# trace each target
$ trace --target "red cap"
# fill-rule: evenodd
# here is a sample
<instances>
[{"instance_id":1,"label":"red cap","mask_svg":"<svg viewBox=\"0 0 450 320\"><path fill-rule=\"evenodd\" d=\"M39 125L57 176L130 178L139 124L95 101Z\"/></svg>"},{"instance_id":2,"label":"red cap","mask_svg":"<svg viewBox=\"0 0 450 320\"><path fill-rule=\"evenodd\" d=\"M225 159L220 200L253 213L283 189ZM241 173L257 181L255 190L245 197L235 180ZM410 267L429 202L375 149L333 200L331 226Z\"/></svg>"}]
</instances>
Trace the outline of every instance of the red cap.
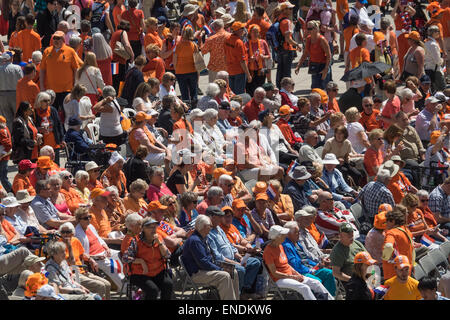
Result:
<instances>
[{"instance_id":1,"label":"red cap","mask_svg":"<svg viewBox=\"0 0 450 320\"><path fill-rule=\"evenodd\" d=\"M18 165L19 170L22 171L30 169L33 169L37 167L37 165L36 163L32 163L30 160L26 159L25 160L21 160Z\"/></svg>"}]
</instances>

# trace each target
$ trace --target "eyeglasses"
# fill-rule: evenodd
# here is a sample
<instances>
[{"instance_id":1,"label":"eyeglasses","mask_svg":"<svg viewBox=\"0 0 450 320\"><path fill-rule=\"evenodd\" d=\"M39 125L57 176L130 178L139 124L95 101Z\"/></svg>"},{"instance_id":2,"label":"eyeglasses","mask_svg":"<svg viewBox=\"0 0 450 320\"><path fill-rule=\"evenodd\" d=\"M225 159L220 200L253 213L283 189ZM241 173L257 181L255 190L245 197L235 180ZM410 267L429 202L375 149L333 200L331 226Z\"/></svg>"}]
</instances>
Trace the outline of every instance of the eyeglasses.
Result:
<instances>
[{"instance_id":1,"label":"eyeglasses","mask_svg":"<svg viewBox=\"0 0 450 320\"><path fill-rule=\"evenodd\" d=\"M66 176L63 178L66 180L71 179L74 177L71 175Z\"/></svg>"},{"instance_id":2,"label":"eyeglasses","mask_svg":"<svg viewBox=\"0 0 450 320\"><path fill-rule=\"evenodd\" d=\"M311 27L308 27L307 30L310 31L315 29Z\"/></svg>"},{"instance_id":3,"label":"eyeglasses","mask_svg":"<svg viewBox=\"0 0 450 320\"><path fill-rule=\"evenodd\" d=\"M62 40L62 37L53 37L54 42L55 41L59 41Z\"/></svg>"},{"instance_id":4,"label":"eyeglasses","mask_svg":"<svg viewBox=\"0 0 450 320\"><path fill-rule=\"evenodd\" d=\"M60 232L63 234L70 234L73 232L69 230L64 230Z\"/></svg>"},{"instance_id":5,"label":"eyeglasses","mask_svg":"<svg viewBox=\"0 0 450 320\"><path fill-rule=\"evenodd\" d=\"M89 220L93 217L90 215L88 216L79 218L81 219L79 220L86 220L84 221Z\"/></svg>"}]
</instances>

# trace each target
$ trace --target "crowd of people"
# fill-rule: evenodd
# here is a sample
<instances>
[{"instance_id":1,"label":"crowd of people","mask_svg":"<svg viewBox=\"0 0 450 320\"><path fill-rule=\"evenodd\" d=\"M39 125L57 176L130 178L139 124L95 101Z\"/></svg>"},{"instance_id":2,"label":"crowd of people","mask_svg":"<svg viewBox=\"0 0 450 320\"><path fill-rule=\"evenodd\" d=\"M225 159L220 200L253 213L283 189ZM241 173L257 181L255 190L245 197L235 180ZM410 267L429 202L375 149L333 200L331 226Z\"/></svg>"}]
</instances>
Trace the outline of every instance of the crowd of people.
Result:
<instances>
[{"instance_id":1,"label":"crowd of people","mask_svg":"<svg viewBox=\"0 0 450 320\"><path fill-rule=\"evenodd\" d=\"M420 258L450 239L450 180L449 173L450 125L450 2L369 1L377 9L369 15L367 0L357 0L351 8L346 0L308 0L292 1L242 0L182 1L178 12L174 2L137 0L3 0L1 9L0 31L8 36L7 46L0 42L0 297L4 299L69 300L110 300L112 291L125 293L131 285L134 299L173 299L183 270L198 285L216 287L219 299L265 299L268 282L297 292L306 300L334 300L339 296L351 300L448 300L450 296L450 269L438 280L428 275L416 281L415 268ZM298 78L311 84L311 93L297 96L292 68L297 75L305 66L308 74ZM332 64L341 62L345 68L344 80L333 79ZM377 275L378 288L367 280L369 267ZM201 91L199 76L207 74L209 82ZM338 96L338 81L345 81L346 91Z\"/></svg>"}]
</instances>

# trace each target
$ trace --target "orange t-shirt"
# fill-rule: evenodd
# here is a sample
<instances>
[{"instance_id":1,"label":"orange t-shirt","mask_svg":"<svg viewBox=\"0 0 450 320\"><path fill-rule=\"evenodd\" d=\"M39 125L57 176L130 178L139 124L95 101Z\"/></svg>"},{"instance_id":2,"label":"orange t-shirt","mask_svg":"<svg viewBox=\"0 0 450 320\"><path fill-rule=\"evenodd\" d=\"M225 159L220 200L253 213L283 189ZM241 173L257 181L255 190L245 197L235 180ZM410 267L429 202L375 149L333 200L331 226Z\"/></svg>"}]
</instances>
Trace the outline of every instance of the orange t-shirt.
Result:
<instances>
[{"instance_id":1,"label":"orange t-shirt","mask_svg":"<svg viewBox=\"0 0 450 320\"><path fill-rule=\"evenodd\" d=\"M318 243L320 243L321 235L321 234L318 230L315 224L313 222L311 225L306 228L310 233L313 236L314 240Z\"/></svg>"},{"instance_id":2,"label":"orange t-shirt","mask_svg":"<svg viewBox=\"0 0 450 320\"><path fill-rule=\"evenodd\" d=\"M24 29L18 33L17 40L19 47L21 48L23 52L22 57L22 61L27 62L30 60L33 52L36 51L40 50L41 46L41 39L38 33L31 29Z\"/></svg>"},{"instance_id":3,"label":"orange t-shirt","mask_svg":"<svg viewBox=\"0 0 450 320\"><path fill-rule=\"evenodd\" d=\"M350 44L352 38L355 34L359 33L359 28L358 30L357 26L350 26L346 28L345 28L343 32L345 43L345 52L349 52Z\"/></svg>"},{"instance_id":4,"label":"orange t-shirt","mask_svg":"<svg viewBox=\"0 0 450 320\"><path fill-rule=\"evenodd\" d=\"M31 183L29 178L19 173L17 173L13 180L12 189L15 195L20 190L27 190L30 195L31 196L35 196L36 192L34 188Z\"/></svg>"},{"instance_id":5,"label":"orange t-shirt","mask_svg":"<svg viewBox=\"0 0 450 320\"><path fill-rule=\"evenodd\" d=\"M129 248L130 245L132 240L137 238L135 237L137 236L132 236L128 234L126 234L121 243L121 249L120 251L122 255L123 255L125 251Z\"/></svg>"},{"instance_id":6,"label":"orange t-shirt","mask_svg":"<svg viewBox=\"0 0 450 320\"><path fill-rule=\"evenodd\" d=\"M339 21L342 21L346 13L349 11L349 7L348 0L336 0L336 11L337 17ZM343 11L341 11L341 7L343 7Z\"/></svg>"},{"instance_id":7,"label":"orange t-shirt","mask_svg":"<svg viewBox=\"0 0 450 320\"><path fill-rule=\"evenodd\" d=\"M177 74L185 74L192 73L196 72L193 55L197 47L197 45L192 41L186 41L182 40L176 45L174 53L177 55L177 62L176 60L175 70Z\"/></svg>"},{"instance_id":8,"label":"orange t-shirt","mask_svg":"<svg viewBox=\"0 0 450 320\"><path fill-rule=\"evenodd\" d=\"M308 36L306 40L305 50L309 53L311 62L320 63L326 63L327 59L326 54L321 44L321 39L325 39L321 34L318 39L314 42L311 41L311 36Z\"/></svg>"},{"instance_id":9,"label":"orange t-shirt","mask_svg":"<svg viewBox=\"0 0 450 320\"><path fill-rule=\"evenodd\" d=\"M264 250L263 255L264 262L268 265L274 264L278 272L290 275L294 274L293 268L288 264L288 260L283 248L280 244L277 248L270 245L267 245ZM272 279L276 282L276 281L280 279L276 277L269 272Z\"/></svg>"},{"instance_id":10,"label":"orange t-shirt","mask_svg":"<svg viewBox=\"0 0 450 320\"><path fill-rule=\"evenodd\" d=\"M412 232L422 231L427 229L427 227L424 222L424 215L421 210L417 208L412 214L408 214L407 217L407 225L408 229Z\"/></svg>"},{"instance_id":11,"label":"orange t-shirt","mask_svg":"<svg viewBox=\"0 0 450 320\"><path fill-rule=\"evenodd\" d=\"M74 82L74 74L81 65L82 62L75 51L70 47L63 44L62 48L60 50L56 51L53 46L45 49L40 67L41 69L46 71L45 85L46 89L52 89L57 93L64 92L68 92L72 90Z\"/></svg>"},{"instance_id":12,"label":"orange t-shirt","mask_svg":"<svg viewBox=\"0 0 450 320\"><path fill-rule=\"evenodd\" d=\"M136 212L139 214L144 217L147 215L147 204L145 200L141 198L137 201L132 198L128 196L124 198L123 203L126 210L133 210L131 211Z\"/></svg>"},{"instance_id":13,"label":"orange t-shirt","mask_svg":"<svg viewBox=\"0 0 450 320\"><path fill-rule=\"evenodd\" d=\"M165 263L161 254L161 251L158 244L149 245L140 239L137 239L137 250L136 257L144 260L147 266L148 271L145 275L150 277L154 277L163 271L165 267ZM144 274L143 269L141 264L132 263L131 268L131 274ZM162 237L158 234L159 241L162 243L163 241Z\"/></svg>"},{"instance_id":14,"label":"orange t-shirt","mask_svg":"<svg viewBox=\"0 0 450 320\"><path fill-rule=\"evenodd\" d=\"M69 191L68 191L63 188L61 188L60 192L62 193L66 201L66 203L69 209L72 214L79 208L80 204L84 204L84 201L79 194L74 188L70 188Z\"/></svg>"},{"instance_id":15,"label":"orange t-shirt","mask_svg":"<svg viewBox=\"0 0 450 320\"><path fill-rule=\"evenodd\" d=\"M450 7L446 7L448 8L445 8L441 17L440 20L442 26L442 30L444 38L450 37L450 31L448 27L448 22L450 19Z\"/></svg>"},{"instance_id":16,"label":"orange t-shirt","mask_svg":"<svg viewBox=\"0 0 450 320\"><path fill-rule=\"evenodd\" d=\"M38 85L32 80L27 78L28 77L24 77L17 82L16 91L16 110L17 110L20 103L21 102L26 101L30 103L32 107L33 106L37 95L40 91L40 89Z\"/></svg>"},{"instance_id":17,"label":"orange t-shirt","mask_svg":"<svg viewBox=\"0 0 450 320\"><path fill-rule=\"evenodd\" d=\"M105 238L107 238L110 232L112 231L108 217L105 211L105 210L102 209L100 213L96 213L91 207L90 213L92 216L91 223L95 228L100 237Z\"/></svg>"},{"instance_id":18,"label":"orange t-shirt","mask_svg":"<svg viewBox=\"0 0 450 320\"><path fill-rule=\"evenodd\" d=\"M363 112L360 113L361 117L359 121L366 131L367 132L369 132L377 128L382 128L382 125L380 121L376 120L376 117L379 115L380 111L376 109L373 109L373 111L370 116Z\"/></svg>"},{"instance_id":19,"label":"orange t-shirt","mask_svg":"<svg viewBox=\"0 0 450 320\"><path fill-rule=\"evenodd\" d=\"M143 69L144 79L146 81L151 77L156 78L161 82L163 76L165 72L165 64L164 60L160 57L155 57L146 64Z\"/></svg>"},{"instance_id":20,"label":"orange t-shirt","mask_svg":"<svg viewBox=\"0 0 450 320\"><path fill-rule=\"evenodd\" d=\"M388 243L393 244L394 249L397 251L396 255L405 255L411 263L415 263L412 260L413 251L414 249L411 242L412 240L412 235L410 231L404 226L400 227L407 232L408 236L404 232L398 228L394 228L386 231L384 245ZM394 267L394 264L383 260L383 266L384 278L388 279L396 275Z\"/></svg>"},{"instance_id":21,"label":"orange t-shirt","mask_svg":"<svg viewBox=\"0 0 450 320\"><path fill-rule=\"evenodd\" d=\"M265 20L263 19L265 18L258 18L252 17L252 19L248 20L246 24L246 26L247 30L250 26L254 24L259 26L260 28L260 39L266 39L266 34L271 25L270 24L270 23Z\"/></svg>"},{"instance_id":22,"label":"orange t-shirt","mask_svg":"<svg viewBox=\"0 0 450 320\"><path fill-rule=\"evenodd\" d=\"M236 245L240 244L242 240L242 237L238 229L232 224L231 223L228 227L222 224L220 226L226 235L228 240L233 244Z\"/></svg>"},{"instance_id":23,"label":"orange t-shirt","mask_svg":"<svg viewBox=\"0 0 450 320\"><path fill-rule=\"evenodd\" d=\"M89 255L94 255L94 256L102 253L106 250L105 249L101 244L99 240L95 235L89 228L86 229L85 233L88 239L89 245Z\"/></svg>"},{"instance_id":24,"label":"orange t-shirt","mask_svg":"<svg viewBox=\"0 0 450 320\"><path fill-rule=\"evenodd\" d=\"M148 32L147 32L144 38L144 44L145 48L150 44L156 44L159 48L163 48L162 47L163 42L159 35L157 31L150 31Z\"/></svg>"},{"instance_id":25,"label":"orange t-shirt","mask_svg":"<svg viewBox=\"0 0 450 320\"><path fill-rule=\"evenodd\" d=\"M245 46L242 40L233 33L225 42L225 51L227 72L231 75L236 75L244 73L244 71L240 63L241 61L245 61L247 64L248 58L247 51Z\"/></svg>"},{"instance_id":26,"label":"orange t-shirt","mask_svg":"<svg viewBox=\"0 0 450 320\"><path fill-rule=\"evenodd\" d=\"M129 9L123 12L122 13L121 18L130 22L130 29L127 33L128 35L128 39L131 41L139 41L140 39L140 34L142 33L141 22L143 18L144 20L144 15L143 11L135 8L129 8Z\"/></svg>"},{"instance_id":27,"label":"orange t-shirt","mask_svg":"<svg viewBox=\"0 0 450 320\"><path fill-rule=\"evenodd\" d=\"M351 67L352 69L358 67L362 62L367 61L365 62L370 62L370 55L369 51L365 48L359 46L350 51L349 57L351 62Z\"/></svg>"},{"instance_id":28,"label":"orange t-shirt","mask_svg":"<svg viewBox=\"0 0 450 320\"><path fill-rule=\"evenodd\" d=\"M328 111L340 112L340 109L337 101L336 98L331 99L333 100L330 99L328 105Z\"/></svg>"},{"instance_id":29,"label":"orange t-shirt","mask_svg":"<svg viewBox=\"0 0 450 320\"><path fill-rule=\"evenodd\" d=\"M279 22L280 20L279 28L282 35L283 36L289 35L287 36L292 39L293 31L293 24L291 20L282 15L281 15L278 20ZM293 46L291 46L293 45L284 40L283 45L283 49L290 51L294 51L295 50Z\"/></svg>"},{"instance_id":30,"label":"orange t-shirt","mask_svg":"<svg viewBox=\"0 0 450 320\"><path fill-rule=\"evenodd\" d=\"M81 257L84 253L84 249L80 241L76 237L72 236L71 240L72 252L74 257L75 263L75 265L83 265L81 258ZM69 257L69 251L67 247L65 251L66 253L66 261ZM79 272L84 273L83 267L82 269L81 267Z\"/></svg>"},{"instance_id":31,"label":"orange t-shirt","mask_svg":"<svg viewBox=\"0 0 450 320\"><path fill-rule=\"evenodd\" d=\"M77 54L81 59L83 56L84 50L84 46L83 44L85 40L90 39L92 39L90 38L92 37L87 34L80 34L79 36L82 40L82 45L80 45L79 49L77 50ZM114 49L113 46L112 48Z\"/></svg>"},{"instance_id":32,"label":"orange t-shirt","mask_svg":"<svg viewBox=\"0 0 450 320\"><path fill-rule=\"evenodd\" d=\"M19 47L18 37L18 33L19 32L15 31L11 34L10 39L8 44L9 48Z\"/></svg>"},{"instance_id":33,"label":"orange t-shirt","mask_svg":"<svg viewBox=\"0 0 450 320\"><path fill-rule=\"evenodd\" d=\"M365 153L364 156L364 165L366 170L369 177L372 177L376 175L376 170L375 172L374 167L378 167L383 163L384 159L382 152L382 150L377 150L377 151L370 147L369 147Z\"/></svg>"},{"instance_id":34,"label":"orange t-shirt","mask_svg":"<svg viewBox=\"0 0 450 320\"><path fill-rule=\"evenodd\" d=\"M408 191L411 186L412 186L410 181L409 180L403 173L404 172L399 171L390 181L387 187L391 192L393 196L394 200L396 204L399 204Z\"/></svg>"},{"instance_id":35,"label":"orange t-shirt","mask_svg":"<svg viewBox=\"0 0 450 320\"><path fill-rule=\"evenodd\" d=\"M113 11L113 15L114 25L117 27L119 24L121 20L121 16L124 11L126 11L126 9L124 5L118 6L119 5L115 5Z\"/></svg>"}]
</instances>

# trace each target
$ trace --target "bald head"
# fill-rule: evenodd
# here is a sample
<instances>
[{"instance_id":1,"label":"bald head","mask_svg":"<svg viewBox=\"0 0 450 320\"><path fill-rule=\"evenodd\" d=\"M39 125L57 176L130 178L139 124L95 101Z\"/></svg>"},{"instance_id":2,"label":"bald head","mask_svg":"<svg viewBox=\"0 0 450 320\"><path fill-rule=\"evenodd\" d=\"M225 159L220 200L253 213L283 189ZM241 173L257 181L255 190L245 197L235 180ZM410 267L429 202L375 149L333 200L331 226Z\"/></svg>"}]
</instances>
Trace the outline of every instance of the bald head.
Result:
<instances>
[{"instance_id":1,"label":"bald head","mask_svg":"<svg viewBox=\"0 0 450 320\"><path fill-rule=\"evenodd\" d=\"M324 191L320 193L319 193L317 202L321 203L327 200L328 199L332 198L332 194L329 192Z\"/></svg>"}]
</instances>

